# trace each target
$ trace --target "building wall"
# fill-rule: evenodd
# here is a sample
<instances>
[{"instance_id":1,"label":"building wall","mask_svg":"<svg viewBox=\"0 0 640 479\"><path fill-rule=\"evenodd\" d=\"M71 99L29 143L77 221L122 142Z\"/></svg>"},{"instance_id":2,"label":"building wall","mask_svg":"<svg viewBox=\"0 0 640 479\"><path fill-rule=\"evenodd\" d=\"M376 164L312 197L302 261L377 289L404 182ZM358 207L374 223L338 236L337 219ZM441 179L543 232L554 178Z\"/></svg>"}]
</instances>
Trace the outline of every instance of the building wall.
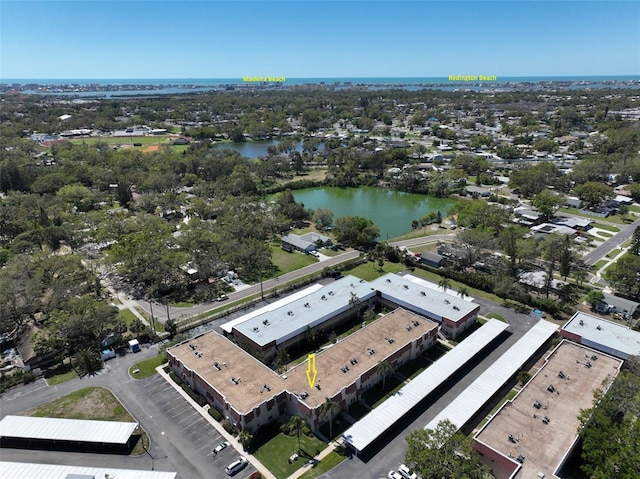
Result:
<instances>
[{"instance_id":1,"label":"building wall","mask_svg":"<svg viewBox=\"0 0 640 479\"><path fill-rule=\"evenodd\" d=\"M238 412L226 399L222 392L217 390L200 376L197 371L193 371L183 365L181 361L172 355L170 349L167 353L171 370L194 390L203 396L209 402L210 406L219 410L228 421L239 429L247 429L253 432L283 415L300 415L306 419L312 429L316 429L329 418L320 414L320 406L312 409L298 397L288 391L283 391L264 401L252 410L245 413ZM332 397L344 409L360 399L362 393L382 381L382 375L378 373L376 365L362 374L352 383L347 385ZM385 359L390 362L395 370L407 362L416 358L436 343L438 329L434 328L404 346Z\"/></svg>"}]
</instances>

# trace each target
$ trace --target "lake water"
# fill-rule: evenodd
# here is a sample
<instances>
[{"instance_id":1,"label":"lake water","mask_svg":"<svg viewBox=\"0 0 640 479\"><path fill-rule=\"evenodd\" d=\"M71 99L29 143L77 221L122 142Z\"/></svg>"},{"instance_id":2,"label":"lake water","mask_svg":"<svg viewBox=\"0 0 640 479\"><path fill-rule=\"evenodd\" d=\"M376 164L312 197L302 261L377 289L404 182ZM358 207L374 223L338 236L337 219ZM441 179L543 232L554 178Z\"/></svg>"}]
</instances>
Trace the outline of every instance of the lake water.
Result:
<instances>
[{"instance_id":1,"label":"lake water","mask_svg":"<svg viewBox=\"0 0 640 479\"><path fill-rule=\"evenodd\" d=\"M236 143L218 143L214 145L214 148L219 149L232 149L238 151L243 157L252 158L258 158L264 155L266 155L267 147L271 146L275 146L280 142L277 140L265 140L263 141L251 141ZM302 141L296 147L296 151L302 151Z\"/></svg>"},{"instance_id":2,"label":"lake water","mask_svg":"<svg viewBox=\"0 0 640 479\"><path fill-rule=\"evenodd\" d=\"M372 220L380 229L379 241L396 237L411 231L411 222L433 211L440 211L444 217L448 210L456 203L452 200L437 198L373 187L345 188L325 187L327 188L313 188L293 191L292 194L297 202L302 202L306 208L314 210L318 208L325 208L332 211L335 219L341 216L360 216Z\"/></svg>"}]
</instances>

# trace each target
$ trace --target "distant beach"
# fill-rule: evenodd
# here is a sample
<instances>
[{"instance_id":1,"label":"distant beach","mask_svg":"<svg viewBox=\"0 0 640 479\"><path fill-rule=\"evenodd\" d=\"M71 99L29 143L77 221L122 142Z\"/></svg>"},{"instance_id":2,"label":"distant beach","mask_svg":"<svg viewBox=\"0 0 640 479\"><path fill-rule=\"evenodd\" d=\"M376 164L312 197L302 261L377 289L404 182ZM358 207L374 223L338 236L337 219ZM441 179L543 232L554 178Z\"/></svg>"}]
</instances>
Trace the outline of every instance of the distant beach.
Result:
<instances>
[{"instance_id":1,"label":"distant beach","mask_svg":"<svg viewBox=\"0 0 640 479\"><path fill-rule=\"evenodd\" d=\"M302 78L277 77L281 81L247 82L240 78L191 78L173 79L165 78L143 79L0 79L0 93L12 90L27 94L38 94L95 97L132 96L189 93L224 90L261 89L279 89L302 88L306 85L333 90L345 90L355 88L361 88L370 90L397 89L413 90L432 89L451 91L460 90L475 91L492 90L496 91L565 89L640 88L640 75L580 76L526 76L522 77L491 75L451 75L439 77L418 77ZM487 77L491 81L482 81Z\"/></svg>"}]
</instances>

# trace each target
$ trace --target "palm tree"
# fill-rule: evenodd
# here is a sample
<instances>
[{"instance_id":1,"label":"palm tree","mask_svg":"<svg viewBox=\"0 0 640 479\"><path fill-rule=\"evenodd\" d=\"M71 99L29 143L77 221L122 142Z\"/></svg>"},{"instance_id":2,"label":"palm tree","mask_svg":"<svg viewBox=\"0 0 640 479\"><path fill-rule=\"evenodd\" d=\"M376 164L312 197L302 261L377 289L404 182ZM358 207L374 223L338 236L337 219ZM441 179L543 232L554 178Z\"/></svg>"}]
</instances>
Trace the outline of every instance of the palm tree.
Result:
<instances>
[{"instance_id":1,"label":"palm tree","mask_svg":"<svg viewBox=\"0 0 640 479\"><path fill-rule=\"evenodd\" d=\"M447 290L451 288L451 284L448 278L444 277L439 281L438 285L443 291L444 292L446 293Z\"/></svg>"},{"instance_id":2,"label":"palm tree","mask_svg":"<svg viewBox=\"0 0 640 479\"><path fill-rule=\"evenodd\" d=\"M319 412L321 416L329 415L329 439L331 440L333 437L332 431L333 413L341 410L340 404L331 398L327 397L324 403L320 407Z\"/></svg>"},{"instance_id":3,"label":"palm tree","mask_svg":"<svg viewBox=\"0 0 640 479\"><path fill-rule=\"evenodd\" d=\"M295 432L298 442L298 452L301 452L301 448L300 439L303 429L306 425L305 419L300 416L292 416L288 422L282 426L282 430L287 433L290 434Z\"/></svg>"},{"instance_id":4,"label":"palm tree","mask_svg":"<svg viewBox=\"0 0 640 479\"><path fill-rule=\"evenodd\" d=\"M244 449L247 450L247 446L253 441L253 436L249 431L248 429L242 429L244 430L240 431L237 437L238 442L243 445Z\"/></svg>"},{"instance_id":5,"label":"palm tree","mask_svg":"<svg viewBox=\"0 0 640 479\"><path fill-rule=\"evenodd\" d=\"M393 367L391 363L389 361L385 360L381 360L378 364L377 369L377 373L381 375L382 375L383 384L382 386L383 390L385 389L386 379L387 376L393 371Z\"/></svg>"},{"instance_id":6,"label":"palm tree","mask_svg":"<svg viewBox=\"0 0 640 479\"><path fill-rule=\"evenodd\" d=\"M469 297L468 290L466 287L460 287L458 291L458 296L463 299L466 297Z\"/></svg>"}]
</instances>

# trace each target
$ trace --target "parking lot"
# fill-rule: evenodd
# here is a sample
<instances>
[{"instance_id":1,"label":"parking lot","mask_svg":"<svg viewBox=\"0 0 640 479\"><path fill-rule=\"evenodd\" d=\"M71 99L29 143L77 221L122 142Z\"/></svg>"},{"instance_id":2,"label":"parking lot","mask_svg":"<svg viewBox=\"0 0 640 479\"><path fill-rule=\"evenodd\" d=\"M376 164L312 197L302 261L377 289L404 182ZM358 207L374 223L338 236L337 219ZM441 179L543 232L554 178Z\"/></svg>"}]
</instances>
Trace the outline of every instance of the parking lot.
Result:
<instances>
[{"instance_id":1,"label":"parking lot","mask_svg":"<svg viewBox=\"0 0 640 479\"><path fill-rule=\"evenodd\" d=\"M181 451L190 456L194 455L198 457L198 463L206 468L208 477L226 477L225 468L242 454L231 446L214 455L213 449L226 439L223 436L160 375L156 375L145 381L145 394L154 404L155 414L160 414L163 423L175 430L181 438L168 438L171 444L177 446L178 439L188 450ZM168 431L161 430L159 433L155 432L152 436L152 451L155 440L159 448L163 449ZM181 470L180 464L172 460L170 451L168 459L174 464L180 478L188 477ZM250 463L240 475L244 477L250 474L254 469ZM154 451L157 456L166 455L161 451ZM160 438L153 437L158 433ZM153 417L149 418L155 423Z\"/></svg>"}]
</instances>

